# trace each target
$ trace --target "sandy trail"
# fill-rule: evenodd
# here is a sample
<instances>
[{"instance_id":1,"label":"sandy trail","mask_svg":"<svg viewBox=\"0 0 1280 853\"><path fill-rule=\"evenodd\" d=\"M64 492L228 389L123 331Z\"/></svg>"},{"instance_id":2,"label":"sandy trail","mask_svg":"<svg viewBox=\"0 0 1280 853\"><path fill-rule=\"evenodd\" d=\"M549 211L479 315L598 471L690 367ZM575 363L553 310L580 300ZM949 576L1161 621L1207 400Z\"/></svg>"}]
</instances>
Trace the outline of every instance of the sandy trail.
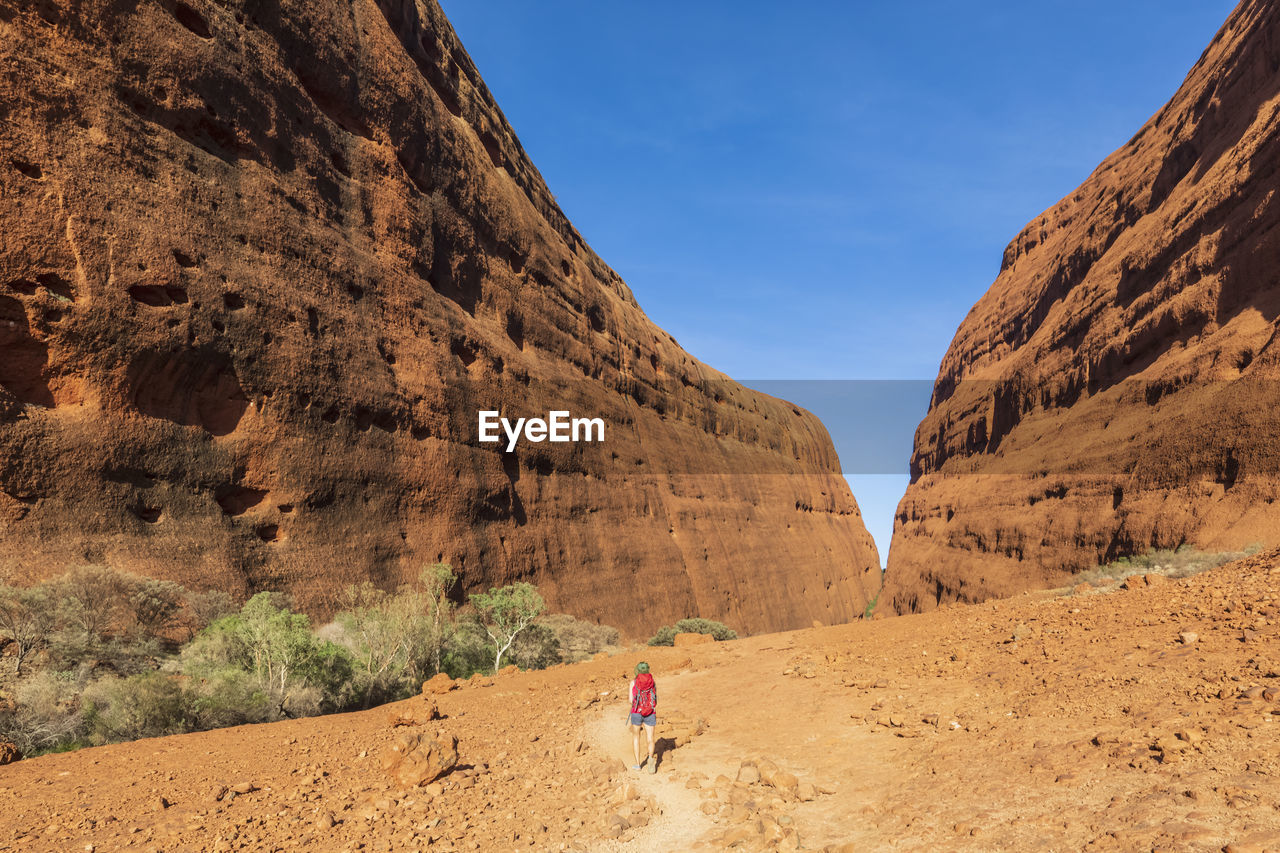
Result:
<instances>
[{"instance_id":1,"label":"sandy trail","mask_svg":"<svg viewBox=\"0 0 1280 853\"><path fill-rule=\"evenodd\" d=\"M716 649L715 664L707 669L659 678L659 772L629 771L627 778L641 798L655 797L662 814L626 841L604 841L590 849L599 851L682 850L701 842L711 845L727 826L701 811L701 789L686 785L694 774L706 777L701 787L715 787L718 776L734 780L744 759L768 759L805 780L813 780L836 792L806 803L792 803L787 810L801 828L806 848L874 838L874 821L869 820L897 775L892 741L843 724L834 734L831 723L849 721L848 688L801 677L777 683L776 676L787 668L795 646L775 635ZM584 728L586 739L606 756L631 766L634 762L631 735L624 723L625 709L619 704L601 710ZM664 738L663 713L677 717L709 719L710 728L687 745L676 748ZM762 670L770 675L766 696L749 686L758 683Z\"/></svg>"}]
</instances>

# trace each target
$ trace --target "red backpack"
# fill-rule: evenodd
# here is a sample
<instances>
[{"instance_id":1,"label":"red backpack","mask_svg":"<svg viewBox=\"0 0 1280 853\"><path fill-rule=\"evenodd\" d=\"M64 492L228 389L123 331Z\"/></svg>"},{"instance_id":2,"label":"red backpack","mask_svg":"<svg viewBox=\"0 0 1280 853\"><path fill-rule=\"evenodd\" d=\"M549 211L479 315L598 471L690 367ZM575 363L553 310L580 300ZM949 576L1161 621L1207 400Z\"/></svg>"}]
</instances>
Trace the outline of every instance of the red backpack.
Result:
<instances>
[{"instance_id":1,"label":"red backpack","mask_svg":"<svg viewBox=\"0 0 1280 853\"><path fill-rule=\"evenodd\" d=\"M656 686L653 678L650 674L646 673L637 676L635 683L635 692L632 704L632 713L648 716L655 712L657 699L656 692Z\"/></svg>"}]
</instances>

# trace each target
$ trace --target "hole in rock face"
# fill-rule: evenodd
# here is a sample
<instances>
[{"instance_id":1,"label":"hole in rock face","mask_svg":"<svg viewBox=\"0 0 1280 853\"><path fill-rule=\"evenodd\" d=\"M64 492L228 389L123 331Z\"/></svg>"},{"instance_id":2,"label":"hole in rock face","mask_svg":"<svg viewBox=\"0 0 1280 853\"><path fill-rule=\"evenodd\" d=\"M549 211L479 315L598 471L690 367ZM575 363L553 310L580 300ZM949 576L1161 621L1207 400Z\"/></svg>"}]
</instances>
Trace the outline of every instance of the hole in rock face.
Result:
<instances>
[{"instance_id":1,"label":"hole in rock face","mask_svg":"<svg viewBox=\"0 0 1280 853\"><path fill-rule=\"evenodd\" d=\"M153 307L165 307L173 304L173 300L169 292L170 288L153 285L136 285L129 288L127 292L134 301Z\"/></svg>"},{"instance_id":2,"label":"hole in rock face","mask_svg":"<svg viewBox=\"0 0 1280 853\"><path fill-rule=\"evenodd\" d=\"M308 324L308 328L311 335L317 335L319 330L319 323L317 310L313 308L307 308Z\"/></svg>"},{"instance_id":3,"label":"hole in rock face","mask_svg":"<svg viewBox=\"0 0 1280 853\"><path fill-rule=\"evenodd\" d=\"M472 346L466 342L460 339L454 339L451 343L451 352L455 356L462 362L464 366L469 366L475 362L477 358L476 352Z\"/></svg>"},{"instance_id":4,"label":"hole in rock face","mask_svg":"<svg viewBox=\"0 0 1280 853\"><path fill-rule=\"evenodd\" d=\"M505 331L509 338L520 350L524 349L525 334L523 320L519 315L513 312L507 314L506 318Z\"/></svg>"},{"instance_id":5,"label":"hole in rock face","mask_svg":"<svg viewBox=\"0 0 1280 853\"><path fill-rule=\"evenodd\" d=\"M359 301L364 297L365 293L364 288L359 285L353 284L348 284L346 289L348 293L354 301Z\"/></svg>"},{"instance_id":6,"label":"hole in rock face","mask_svg":"<svg viewBox=\"0 0 1280 853\"><path fill-rule=\"evenodd\" d=\"M9 289L22 295L30 296L35 294L38 286L36 282L26 279L19 279L8 282Z\"/></svg>"},{"instance_id":7,"label":"hole in rock face","mask_svg":"<svg viewBox=\"0 0 1280 853\"><path fill-rule=\"evenodd\" d=\"M51 408L55 403L52 393L44 376L44 371L48 361L48 346L32 337L26 313L22 303L12 297L0 296L0 386L20 402Z\"/></svg>"},{"instance_id":8,"label":"hole in rock face","mask_svg":"<svg viewBox=\"0 0 1280 853\"><path fill-rule=\"evenodd\" d=\"M331 407L323 413L322 420L329 424L333 424L337 422L340 414L337 407Z\"/></svg>"},{"instance_id":9,"label":"hole in rock face","mask_svg":"<svg viewBox=\"0 0 1280 853\"><path fill-rule=\"evenodd\" d=\"M593 305L587 310L587 315L592 329L597 332L603 332L605 329L605 320L603 310L598 306Z\"/></svg>"},{"instance_id":10,"label":"hole in rock face","mask_svg":"<svg viewBox=\"0 0 1280 853\"><path fill-rule=\"evenodd\" d=\"M355 412L355 421L357 429L361 431L368 431L374 422L374 413L366 407L358 407Z\"/></svg>"},{"instance_id":11,"label":"hole in rock face","mask_svg":"<svg viewBox=\"0 0 1280 853\"><path fill-rule=\"evenodd\" d=\"M336 151L332 151L330 157L331 161L335 169L341 174L346 177L351 177L351 173L350 168L346 159L342 152Z\"/></svg>"},{"instance_id":12,"label":"hole in rock face","mask_svg":"<svg viewBox=\"0 0 1280 853\"><path fill-rule=\"evenodd\" d=\"M501 168L504 160L500 144L497 138L490 131L484 131L479 136L481 142L493 165L493 166Z\"/></svg>"},{"instance_id":13,"label":"hole in rock face","mask_svg":"<svg viewBox=\"0 0 1280 853\"><path fill-rule=\"evenodd\" d=\"M165 294L173 304L185 304L189 301L187 293L183 288L172 286L168 286L164 288Z\"/></svg>"},{"instance_id":14,"label":"hole in rock face","mask_svg":"<svg viewBox=\"0 0 1280 853\"><path fill-rule=\"evenodd\" d=\"M179 250L174 249L173 254L175 261L180 267L187 268L192 268L197 265L197 261L190 256Z\"/></svg>"},{"instance_id":15,"label":"hole in rock face","mask_svg":"<svg viewBox=\"0 0 1280 853\"><path fill-rule=\"evenodd\" d=\"M245 303L242 297L233 292L227 292L223 297L225 307L230 310L239 310L245 307Z\"/></svg>"},{"instance_id":16,"label":"hole in rock face","mask_svg":"<svg viewBox=\"0 0 1280 853\"><path fill-rule=\"evenodd\" d=\"M28 178L35 180L41 180L43 177L43 172L40 166L19 160L12 160L12 164L15 169Z\"/></svg>"},{"instance_id":17,"label":"hole in rock face","mask_svg":"<svg viewBox=\"0 0 1280 853\"><path fill-rule=\"evenodd\" d=\"M69 301L74 300L74 291L70 283L61 276L55 273L46 273L37 275L36 279L38 283L51 293Z\"/></svg>"},{"instance_id":18,"label":"hole in rock face","mask_svg":"<svg viewBox=\"0 0 1280 853\"><path fill-rule=\"evenodd\" d=\"M525 262L525 256L517 250L512 250L509 256L509 263L513 272L518 274L523 270Z\"/></svg>"},{"instance_id":19,"label":"hole in rock face","mask_svg":"<svg viewBox=\"0 0 1280 853\"><path fill-rule=\"evenodd\" d=\"M1238 354L1236 361L1236 368L1241 371L1245 370L1247 368L1252 364L1254 358L1254 354L1251 350L1247 349Z\"/></svg>"},{"instance_id":20,"label":"hole in rock face","mask_svg":"<svg viewBox=\"0 0 1280 853\"><path fill-rule=\"evenodd\" d=\"M239 516L261 503L268 494L265 490L242 486L224 486L215 493L215 499L225 514L231 516Z\"/></svg>"},{"instance_id":21,"label":"hole in rock face","mask_svg":"<svg viewBox=\"0 0 1280 853\"><path fill-rule=\"evenodd\" d=\"M1113 490L1112 502L1113 510L1118 509L1124 501L1124 491L1122 487L1116 486Z\"/></svg>"},{"instance_id":22,"label":"hole in rock face","mask_svg":"<svg viewBox=\"0 0 1280 853\"><path fill-rule=\"evenodd\" d=\"M212 38L212 32L203 16L191 6L183 2L177 2L174 7L173 15L179 23L202 39L208 39Z\"/></svg>"},{"instance_id":23,"label":"hole in rock face","mask_svg":"<svg viewBox=\"0 0 1280 853\"><path fill-rule=\"evenodd\" d=\"M572 266L568 260L562 260L560 262L563 275L566 277L570 277L572 274Z\"/></svg>"},{"instance_id":24,"label":"hole in rock face","mask_svg":"<svg viewBox=\"0 0 1280 853\"><path fill-rule=\"evenodd\" d=\"M204 347L173 352L145 351L134 357L127 374L129 392L136 408L143 414L185 426L198 426L216 436L227 435L235 430L250 404L228 355L213 348Z\"/></svg>"},{"instance_id":25,"label":"hole in rock face","mask_svg":"<svg viewBox=\"0 0 1280 853\"><path fill-rule=\"evenodd\" d=\"M1230 491L1236 484L1240 476L1240 463L1234 453L1229 453L1223 464L1218 480L1224 487L1224 491Z\"/></svg>"},{"instance_id":26,"label":"hole in rock face","mask_svg":"<svg viewBox=\"0 0 1280 853\"><path fill-rule=\"evenodd\" d=\"M279 532L279 526L276 524L266 524L256 528L255 533L263 542L271 542L278 541L280 537Z\"/></svg>"},{"instance_id":27,"label":"hole in rock face","mask_svg":"<svg viewBox=\"0 0 1280 853\"><path fill-rule=\"evenodd\" d=\"M149 524L155 524L160 520L162 513L160 509L139 504L133 507L133 511L136 516L143 521Z\"/></svg>"},{"instance_id":28,"label":"hole in rock face","mask_svg":"<svg viewBox=\"0 0 1280 853\"><path fill-rule=\"evenodd\" d=\"M225 325L222 321L214 318L211 322L211 325L215 332L220 334L225 332Z\"/></svg>"},{"instance_id":29,"label":"hole in rock face","mask_svg":"<svg viewBox=\"0 0 1280 853\"><path fill-rule=\"evenodd\" d=\"M294 508L292 504L279 504L278 509L281 513L286 514L292 513Z\"/></svg>"}]
</instances>

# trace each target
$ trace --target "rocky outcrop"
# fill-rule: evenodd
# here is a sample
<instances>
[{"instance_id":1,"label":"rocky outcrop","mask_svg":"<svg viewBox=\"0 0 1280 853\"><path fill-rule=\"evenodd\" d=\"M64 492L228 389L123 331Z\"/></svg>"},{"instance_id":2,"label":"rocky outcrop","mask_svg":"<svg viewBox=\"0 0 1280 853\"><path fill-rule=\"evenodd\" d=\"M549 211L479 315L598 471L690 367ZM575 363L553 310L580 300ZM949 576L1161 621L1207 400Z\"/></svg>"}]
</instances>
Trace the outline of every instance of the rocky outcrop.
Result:
<instances>
[{"instance_id":1,"label":"rocky outcrop","mask_svg":"<svg viewBox=\"0 0 1280 853\"><path fill-rule=\"evenodd\" d=\"M974 601L1065 581L1075 572L1126 554L1186 544L1215 549L1280 541L1280 447L1276 442L1280 349L1275 345L1280 311L1280 204L1275 200L1280 153L1280 3L1246 0L1236 9L1170 102L1080 187L1026 227L1006 249L1000 275L962 323L940 367L929 412L916 433L911 486L898 509L886 581L886 597L899 612L929 609L944 601Z\"/></svg>"},{"instance_id":2,"label":"rocky outcrop","mask_svg":"<svg viewBox=\"0 0 1280 853\"><path fill-rule=\"evenodd\" d=\"M466 592L522 579L536 582L552 606L644 636L663 623L697 613L751 632L856 618L877 579L877 556L821 423L789 404L741 387L691 357L645 316L621 279L584 244L535 170L434 0L286 2L0 0L0 528L0 580L27 581L93 562L239 594L286 588L311 612L326 616L345 584L367 579L390 587L437 560L459 569ZM605 421L603 443L523 443L513 453L477 441L480 408L517 419L560 410Z\"/></svg>"}]
</instances>

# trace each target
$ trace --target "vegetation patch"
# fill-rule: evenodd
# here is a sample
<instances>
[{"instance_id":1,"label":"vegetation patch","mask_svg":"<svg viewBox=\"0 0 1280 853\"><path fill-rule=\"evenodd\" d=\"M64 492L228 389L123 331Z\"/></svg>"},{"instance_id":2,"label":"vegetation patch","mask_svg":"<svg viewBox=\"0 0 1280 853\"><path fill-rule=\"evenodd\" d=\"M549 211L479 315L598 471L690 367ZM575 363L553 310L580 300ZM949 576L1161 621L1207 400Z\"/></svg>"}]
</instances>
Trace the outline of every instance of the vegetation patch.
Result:
<instances>
[{"instance_id":1,"label":"vegetation patch","mask_svg":"<svg viewBox=\"0 0 1280 853\"><path fill-rule=\"evenodd\" d=\"M225 592L192 592L173 582L139 577L102 566L78 567L55 580L28 588L0 586L0 727L0 735L26 756L134 739L363 708L416 695L424 681L441 672L456 678L494 672L505 664L531 670L616 649L618 630L585 622L565 614L543 617L544 601L533 584L519 583L470 596L470 604L459 607L452 596L458 579L448 565L438 563L423 570L415 581L390 592L366 583L347 588L334 622L316 628L283 594L262 591L238 608Z\"/></svg>"},{"instance_id":2,"label":"vegetation patch","mask_svg":"<svg viewBox=\"0 0 1280 853\"><path fill-rule=\"evenodd\" d=\"M673 626L662 626L648 642L649 646L673 646L675 635L681 633L695 633L711 635L716 641L720 641L738 639L736 631L719 622L702 618L687 618L679 621Z\"/></svg>"},{"instance_id":3,"label":"vegetation patch","mask_svg":"<svg viewBox=\"0 0 1280 853\"><path fill-rule=\"evenodd\" d=\"M1184 578L1255 554L1262 550L1262 544L1253 544L1240 551L1206 552L1185 544L1175 549L1155 549L1141 555L1124 557L1078 574L1074 579L1074 584L1087 583L1093 585L1104 585L1137 574L1157 574L1175 579Z\"/></svg>"}]
</instances>

